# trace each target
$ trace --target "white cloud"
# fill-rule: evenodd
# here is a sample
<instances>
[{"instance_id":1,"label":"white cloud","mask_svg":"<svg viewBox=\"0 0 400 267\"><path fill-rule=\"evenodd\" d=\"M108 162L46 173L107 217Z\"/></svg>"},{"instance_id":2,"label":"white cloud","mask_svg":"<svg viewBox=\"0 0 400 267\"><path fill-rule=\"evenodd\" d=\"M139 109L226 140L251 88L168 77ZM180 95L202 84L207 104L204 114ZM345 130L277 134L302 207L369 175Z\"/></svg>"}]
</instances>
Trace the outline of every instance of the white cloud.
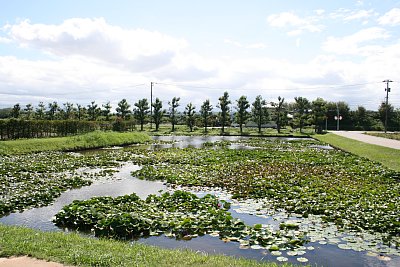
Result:
<instances>
[{"instance_id":1,"label":"white cloud","mask_svg":"<svg viewBox=\"0 0 400 267\"><path fill-rule=\"evenodd\" d=\"M366 56L371 54L378 53L381 47L378 45L367 44L372 41L389 38L390 36L388 32L385 29L377 27L370 27L372 28L363 29L351 35L343 37L328 37L326 41L323 43L322 47L324 51L344 55L344 54L355 55L359 55Z\"/></svg>"},{"instance_id":2,"label":"white cloud","mask_svg":"<svg viewBox=\"0 0 400 267\"><path fill-rule=\"evenodd\" d=\"M376 100L376 102L366 102L369 108L377 108L382 92L377 92L369 88L357 88L352 94L347 87L331 89L329 85L360 83L380 80L396 77L397 66L400 61L400 43L384 45L378 41L391 37L384 28L375 27L362 30L349 36L328 38L322 47L327 54L314 54L314 58L300 63L290 59L267 55L269 51L250 56L235 55L222 57L194 53L186 41L157 32L142 30L125 29L110 25L101 19L72 19L58 25L33 24L26 21L8 27L8 34L5 38L13 40L16 44L28 46L55 55L41 60L20 59L14 56L0 56L0 107L9 106L18 102L22 104L55 101L88 104L93 100L100 104L110 101L114 107L119 100L126 97L131 104L141 98L149 98L150 82L157 82L154 88L154 95L165 102L176 96L180 96L182 107L191 101L198 107L208 97L214 105L226 89L234 100L245 94L251 102L259 93L269 101L274 101L279 94L288 101L293 101L293 97L301 95L311 100L321 96L328 100L346 100L350 102ZM292 27L293 32L305 25L300 17L272 22L283 27ZM243 48L263 48L264 44L238 42L227 38L225 43ZM307 38L296 38L292 40L303 49L306 45ZM145 71L136 69L139 63L147 66ZM361 56L353 60L353 55Z\"/></svg>"},{"instance_id":3,"label":"white cloud","mask_svg":"<svg viewBox=\"0 0 400 267\"><path fill-rule=\"evenodd\" d=\"M370 18L375 17L379 14L372 9L368 10L363 9L359 10L353 10L342 8L339 9L329 14L329 17L333 19L337 19L341 21L346 22L357 20L362 20L364 25L365 24L366 24Z\"/></svg>"},{"instance_id":4,"label":"white cloud","mask_svg":"<svg viewBox=\"0 0 400 267\"><path fill-rule=\"evenodd\" d=\"M367 19L373 16L374 16L375 13L374 10L370 9L372 10L361 10L352 12L343 18L345 21L358 20L363 19Z\"/></svg>"},{"instance_id":5,"label":"white cloud","mask_svg":"<svg viewBox=\"0 0 400 267\"><path fill-rule=\"evenodd\" d=\"M256 43L244 44L240 42L229 39L224 39L224 43L226 43L235 46L239 48L252 49L263 49L267 47L267 45L263 43Z\"/></svg>"},{"instance_id":6,"label":"white cloud","mask_svg":"<svg viewBox=\"0 0 400 267\"><path fill-rule=\"evenodd\" d=\"M3 43L8 44L12 42L12 40L8 38L2 37L0 35L0 43Z\"/></svg>"},{"instance_id":7,"label":"white cloud","mask_svg":"<svg viewBox=\"0 0 400 267\"><path fill-rule=\"evenodd\" d=\"M320 16L324 14L326 11L323 9L318 9L313 11L317 14L316 15Z\"/></svg>"},{"instance_id":8,"label":"white cloud","mask_svg":"<svg viewBox=\"0 0 400 267\"><path fill-rule=\"evenodd\" d=\"M314 17L310 17L302 18L291 12L282 12L282 13L270 15L267 19L268 24L273 27L283 28L288 27L295 28L287 33L291 36L300 35L305 31L313 33L318 32L322 32L323 26L317 23L317 19Z\"/></svg>"},{"instance_id":9,"label":"white cloud","mask_svg":"<svg viewBox=\"0 0 400 267\"><path fill-rule=\"evenodd\" d=\"M62 57L77 55L88 57L106 62L112 64L116 64L135 71L146 71L169 64L174 56L188 45L185 40L172 37L158 32L142 30L143 29L128 30L107 24L103 18L91 19L74 18L66 20L59 25L32 24L27 20L23 21L18 24L7 26L9 37L22 46L29 46Z\"/></svg>"},{"instance_id":10,"label":"white cloud","mask_svg":"<svg viewBox=\"0 0 400 267\"><path fill-rule=\"evenodd\" d=\"M396 26L400 25L400 8L393 8L378 19L379 24L381 25L385 25Z\"/></svg>"}]
</instances>

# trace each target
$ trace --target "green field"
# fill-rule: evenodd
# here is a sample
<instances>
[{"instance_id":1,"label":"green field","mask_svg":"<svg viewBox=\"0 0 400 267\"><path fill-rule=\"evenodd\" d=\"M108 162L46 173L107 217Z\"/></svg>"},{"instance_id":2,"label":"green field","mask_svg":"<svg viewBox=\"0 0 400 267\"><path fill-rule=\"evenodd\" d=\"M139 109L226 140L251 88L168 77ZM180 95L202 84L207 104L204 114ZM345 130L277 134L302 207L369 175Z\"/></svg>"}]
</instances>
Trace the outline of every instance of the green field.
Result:
<instances>
[{"instance_id":1,"label":"green field","mask_svg":"<svg viewBox=\"0 0 400 267\"><path fill-rule=\"evenodd\" d=\"M128 132L124 133L114 132L106 132L96 131L86 134L68 137L43 138L25 139L5 141L0 141L0 155L10 155L39 152L48 151L73 151L87 149L131 144L138 143L143 143L151 141L151 138L146 133L136 132Z\"/></svg>"},{"instance_id":2,"label":"green field","mask_svg":"<svg viewBox=\"0 0 400 267\"><path fill-rule=\"evenodd\" d=\"M370 132L366 132L365 134L371 135L374 136L386 138L396 140L400 140L400 133L386 133Z\"/></svg>"},{"instance_id":3,"label":"green field","mask_svg":"<svg viewBox=\"0 0 400 267\"><path fill-rule=\"evenodd\" d=\"M99 239L84 237L75 233L57 233L43 232L19 227L5 226L0 224L0 257L5 257L23 255L28 255L35 258L58 262L65 264L79 266L113 266L117 267L124 266L223 266L258 266L275 267L279 264L271 263L261 263L253 260L237 259L230 257L215 255L208 255L187 250L174 250L162 249L151 246L138 243L131 244L127 242L118 241L107 239ZM278 266L292 266L284 264Z\"/></svg>"},{"instance_id":4,"label":"green field","mask_svg":"<svg viewBox=\"0 0 400 267\"><path fill-rule=\"evenodd\" d=\"M400 172L400 150L374 145L343 137L331 133L323 135L314 135L313 137L319 140L330 144L335 147L362 157L378 162L387 167Z\"/></svg>"}]
</instances>

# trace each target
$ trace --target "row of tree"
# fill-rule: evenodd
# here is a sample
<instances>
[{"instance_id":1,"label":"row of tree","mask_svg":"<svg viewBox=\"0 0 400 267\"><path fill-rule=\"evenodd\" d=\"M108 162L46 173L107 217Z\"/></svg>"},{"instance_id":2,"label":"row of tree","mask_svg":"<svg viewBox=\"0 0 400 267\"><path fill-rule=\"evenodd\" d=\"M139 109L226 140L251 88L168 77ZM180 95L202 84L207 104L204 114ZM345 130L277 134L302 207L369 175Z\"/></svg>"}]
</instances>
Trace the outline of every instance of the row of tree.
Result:
<instances>
[{"instance_id":1,"label":"row of tree","mask_svg":"<svg viewBox=\"0 0 400 267\"><path fill-rule=\"evenodd\" d=\"M32 104L28 104L23 108L17 103L10 109L9 116L15 119L34 120L66 120L89 121L99 121L110 122L136 120L142 131L144 125L149 122L154 124L157 132L161 123L169 121L174 132L176 124L185 123L192 132L194 126L201 125L207 133L208 126L220 126L223 134L226 126L237 125L242 133L244 125L250 121L261 131L266 124L276 127L279 133L283 126L289 125L302 131L305 126L311 125L315 126L315 131L321 133L323 129L336 127L337 120L340 120L340 129L379 130L383 128L382 123L385 119L386 107L388 111L388 128L393 130L400 125L400 109L394 110L393 106L382 103L377 112L367 110L360 105L356 111L351 111L348 105L344 102L328 102L321 98L311 101L303 97L295 97L293 102L287 103L284 98L278 97L277 101L268 102L259 95L251 104L245 95L236 100L234 106L227 91L219 98L216 106L217 110L212 106L209 99L205 100L198 111L191 102L186 105L183 112L179 111L180 103L180 97L174 97L168 102L169 110L163 109L163 102L157 97L152 104L145 98L139 100L135 103L133 110L126 99L121 99L113 113L110 102L100 106L93 101L85 107L79 104L65 103L61 106L56 102L48 103L47 107L42 101L35 109ZM119 127L114 125L110 128Z\"/></svg>"}]
</instances>

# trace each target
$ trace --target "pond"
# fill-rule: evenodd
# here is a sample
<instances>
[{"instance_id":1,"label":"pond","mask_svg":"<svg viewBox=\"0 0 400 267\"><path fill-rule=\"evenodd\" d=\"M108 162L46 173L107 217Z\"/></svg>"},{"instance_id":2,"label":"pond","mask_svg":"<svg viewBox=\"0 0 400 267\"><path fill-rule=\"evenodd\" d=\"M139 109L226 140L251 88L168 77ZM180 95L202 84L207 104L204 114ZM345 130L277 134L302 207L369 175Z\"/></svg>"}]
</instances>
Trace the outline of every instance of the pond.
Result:
<instances>
[{"instance_id":1,"label":"pond","mask_svg":"<svg viewBox=\"0 0 400 267\"><path fill-rule=\"evenodd\" d=\"M255 259L261 261L276 261L280 256L295 264L301 264L297 259L302 257L301 251L306 251L307 264L325 266L400 266L400 256L391 255L387 258L386 254L367 251L356 251L345 246L347 240L356 238L350 233L339 233L332 225L329 231L320 231L318 218L305 219L280 212L268 212L262 213L257 206L257 201L248 200L244 201L232 200L231 195L221 190L216 190L200 188L188 188L182 187L182 189L189 190L200 196L210 193L228 201L232 204L229 210L233 217L239 218L248 225L261 224L267 224L277 228L282 221L295 220L299 223L301 229L316 229L310 236L326 235L321 238L310 238L309 242L305 244L296 256L287 251L279 251L282 255L272 254L268 249L256 248L241 249L238 242L225 242L216 237L208 235L195 238L188 241L178 240L164 236L144 238L133 241L168 248L188 248L201 253L211 254L215 253ZM53 224L52 219L61 208L75 200L81 200L88 199L94 196L122 196L133 192L143 199L150 194L158 194L162 191L171 191L172 189L162 182L158 182L141 180L131 176L131 172L140 169L137 165L127 163L120 167L117 172L113 174L112 179L95 181L92 185L64 192L51 205L44 207L29 209L19 213L12 213L7 216L0 218L0 223L15 225L21 225L45 231L64 231ZM159 149L171 147L183 148L188 147L200 148L209 142L217 142L230 141L229 148L234 149L253 149L250 145L242 144L238 141L248 138L234 137L205 137L163 136L153 138L164 143L153 145L152 149ZM99 150L84 153L101 153L105 150ZM322 146L320 149L329 149Z\"/></svg>"}]
</instances>

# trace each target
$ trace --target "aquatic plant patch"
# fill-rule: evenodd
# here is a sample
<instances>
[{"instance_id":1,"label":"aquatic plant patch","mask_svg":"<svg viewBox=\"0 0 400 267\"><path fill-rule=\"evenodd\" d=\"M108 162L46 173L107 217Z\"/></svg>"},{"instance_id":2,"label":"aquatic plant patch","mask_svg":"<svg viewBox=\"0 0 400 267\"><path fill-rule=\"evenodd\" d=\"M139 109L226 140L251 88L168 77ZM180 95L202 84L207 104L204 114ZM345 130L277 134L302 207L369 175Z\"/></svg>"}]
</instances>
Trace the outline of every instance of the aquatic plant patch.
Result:
<instances>
[{"instance_id":1,"label":"aquatic plant patch","mask_svg":"<svg viewBox=\"0 0 400 267\"><path fill-rule=\"evenodd\" d=\"M98 197L83 201L75 201L56 214L54 221L58 226L85 231L91 231L97 236L103 236L124 239L161 235L186 240L207 234L219 237L225 241L237 241L243 247L261 246L265 249L275 250L300 247L305 241L303 233L289 228L283 228L277 231L270 229L269 226L258 224L252 226L246 225L240 220L231 216L227 210L231 206L226 202L218 199L214 196L208 194L200 198L191 193L178 190L172 193L164 193L160 196L149 195L144 201L134 194L114 198L108 197Z\"/></svg>"},{"instance_id":2,"label":"aquatic plant patch","mask_svg":"<svg viewBox=\"0 0 400 267\"><path fill-rule=\"evenodd\" d=\"M332 222L341 229L362 230L373 232L379 232L398 243L400 232L400 190L399 173L388 169L377 163L341 151L320 149L315 147L320 142L307 140L299 141L271 141L256 138L240 141L258 149L248 150L236 150L225 148L216 149L208 144L206 149L169 149L153 151L135 151L143 156L137 158L137 163L143 165L142 169L134 172L133 175L143 179L162 180L176 185L218 187L230 192L234 198L267 198L272 208L276 210L283 209L289 213L295 213L305 217L309 215L319 215L327 222Z\"/></svg>"},{"instance_id":3,"label":"aquatic plant patch","mask_svg":"<svg viewBox=\"0 0 400 267\"><path fill-rule=\"evenodd\" d=\"M120 166L127 158L121 153L116 154L112 151L108 153L94 154L85 156L75 153L51 152L34 153L22 155L4 156L0 157L0 216L13 211L48 205L57 197L66 190L88 185L100 177L107 177L111 175L114 168Z\"/></svg>"}]
</instances>

